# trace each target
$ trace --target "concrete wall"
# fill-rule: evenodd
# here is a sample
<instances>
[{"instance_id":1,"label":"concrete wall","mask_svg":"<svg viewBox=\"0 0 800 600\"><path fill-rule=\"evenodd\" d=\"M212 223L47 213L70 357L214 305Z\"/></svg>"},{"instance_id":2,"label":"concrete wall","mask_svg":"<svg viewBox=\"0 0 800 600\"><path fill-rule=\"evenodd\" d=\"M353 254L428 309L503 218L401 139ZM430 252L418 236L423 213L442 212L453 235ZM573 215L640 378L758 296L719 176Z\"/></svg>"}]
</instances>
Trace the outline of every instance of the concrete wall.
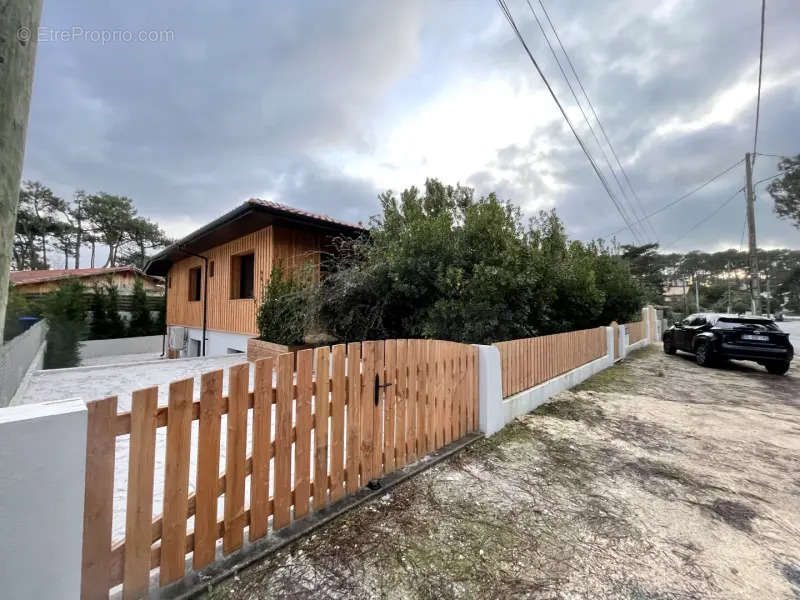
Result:
<instances>
[{"instance_id":1,"label":"concrete wall","mask_svg":"<svg viewBox=\"0 0 800 600\"><path fill-rule=\"evenodd\" d=\"M80 354L81 360L103 356L114 356L132 354L162 352L162 335L155 335L153 336L146 336L97 340L89 340L81 343Z\"/></svg>"},{"instance_id":2,"label":"concrete wall","mask_svg":"<svg viewBox=\"0 0 800 600\"><path fill-rule=\"evenodd\" d=\"M218 356L228 354L232 350L238 351L243 353L247 351L247 340L253 337L252 335L213 331L206 331L206 356ZM199 346L196 344L192 344L192 340L199 343L200 352L202 349L202 328L187 328L189 341L186 349L181 353L181 357L186 357L201 356L193 351Z\"/></svg>"},{"instance_id":3,"label":"concrete wall","mask_svg":"<svg viewBox=\"0 0 800 600\"><path fill-rule=\"evenodd\" d=\"M47 325L45 321L39 321L26 331L0 346L0 407L8 406L27 374L31 371L41 368L43 359Z\"/></svg>"},{"instance_id":4,"label":"concrete wall","mask_svg":"<svg viewBox=\"0 0 800 600\"><path fill-rule=\"evenodd\" d=\"M78 599L80 592L87 414L85 404L77 399L65 401L0 409L0 553L0 595L4 598L53 598Z\"/></svg>"}]
</instances>

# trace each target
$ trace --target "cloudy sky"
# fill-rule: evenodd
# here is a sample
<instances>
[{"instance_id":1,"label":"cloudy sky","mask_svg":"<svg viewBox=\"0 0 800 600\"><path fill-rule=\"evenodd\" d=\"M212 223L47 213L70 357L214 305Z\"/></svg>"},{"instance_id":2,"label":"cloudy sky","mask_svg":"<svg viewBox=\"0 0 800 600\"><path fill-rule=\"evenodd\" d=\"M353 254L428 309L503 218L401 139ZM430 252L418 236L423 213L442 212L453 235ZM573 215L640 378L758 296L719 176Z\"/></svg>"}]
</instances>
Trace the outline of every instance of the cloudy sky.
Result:
<instances>
[{"instance_id":1,"label":"cloudy sky","mask_svg":"<svg viewBox=\"0 0 800 600\"><path fill-rule=\"evenodd\" d=\"M77 187L133 197L141 214L156 219L173 236L186 234L253 195L352 221L365 220L378 211L377 193L423 184L426 176L471 185L480 193L494 191L530 212L555 206L572 236L582 239L604 236L624 225L494 0L246 3L169 1L114 2L66 0L44 4L23 177L42 181L67 198ZM545 4L647 213L652 212L737 161L753 146L760 6L759 0L710 0L650 2L643 0L547 0ZM759 150L771 154L800 153L800 17L795 0L768 0ZM660 242L670 250L738 248L743 228L744 198L740 194L710 221L684 234L744 184L742 164L698 194L651 220ZM524 0L509 0L509 5L534 54L612 186L616 186ZM760 245L800 247L800 232L776 218L763 184L758 195L757 218ZM758 157L755 179L775 174L776 158ZM104 30L124 39L99 42ZM625 230L617 238L628 243L632 235ZM163 41L137 41L139 34Z\"/></svg>"}]
</instances>

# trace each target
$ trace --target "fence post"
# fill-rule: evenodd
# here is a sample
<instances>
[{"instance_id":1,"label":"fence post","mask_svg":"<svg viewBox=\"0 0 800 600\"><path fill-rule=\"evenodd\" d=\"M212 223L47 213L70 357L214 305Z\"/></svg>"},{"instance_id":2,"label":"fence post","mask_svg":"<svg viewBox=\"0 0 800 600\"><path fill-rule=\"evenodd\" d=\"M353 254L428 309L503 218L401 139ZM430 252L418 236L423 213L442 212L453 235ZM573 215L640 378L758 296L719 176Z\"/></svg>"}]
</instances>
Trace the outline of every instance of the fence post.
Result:
<instances>
[{"instance_id":1,"label":"fence post","mask_svg":"<svg viewBox=\"0 0 800 600\"><path fill-rule=\"evenodd\" d=\"M81 400L74 399L57 402L11 407L0 411L0 528L0 538L3 542L0 552L0 579L3 583L3 596L10 598L80 598L80 591L87 424L87 408Z\"/></svg>"},{"instance_id":2,"label":"fence post","mask_svg":"<svg viewBox=\"0 0 800 600\"><path fill-rule=\"evenodd\" d=\"M487 437L503 428L505 424L503 408L502 377L500 355L499 350L495 346L475 345L478 350L479 374L478 382L479 392L479 429Z\"/></svg>"},{"instance_id":3,"label":"fence post","mask_svg":"<svg viewBox=\"0 0 800 600\"><path fill-rule=\"evenodd\" d=\"M651 333L651 328L650 309L649 305L641 309L642 320L644 329L643 334L644 334L644 338L648 340L648 344L652 340Z\"/></svg>"},{"instance_id":4,"label":"fence post","mask_svg":"<svg viewBox=\"0 0 800 600\"><path fill-rule=\"evenodd\" d=\"M615 359L615 350L614 346L615 342L615 335L614 326L605 326L606 342L606 353L608 361L608 366L613 366Z\"/></svg>"},{"instance_id":5,"label":"fence post","mask_svg":"<svg viewBox=\"0 0 800 600\"><path fill-rule=\"evenodd\" d=\"M619 342L620 346L619 353L620 358L622 359L626 358L627 354L628 341L629 335L626 327L622 324L618 325L620 334L619 337Z\"/></svg>"}]
</instances>

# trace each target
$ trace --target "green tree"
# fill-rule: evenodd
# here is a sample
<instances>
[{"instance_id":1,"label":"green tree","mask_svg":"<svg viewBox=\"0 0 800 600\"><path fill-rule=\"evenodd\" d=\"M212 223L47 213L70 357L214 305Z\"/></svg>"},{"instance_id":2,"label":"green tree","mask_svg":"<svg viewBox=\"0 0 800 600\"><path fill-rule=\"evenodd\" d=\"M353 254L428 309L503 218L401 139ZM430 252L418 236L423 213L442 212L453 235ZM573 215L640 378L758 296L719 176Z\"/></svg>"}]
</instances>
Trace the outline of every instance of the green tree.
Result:
<instances>
[{"instance_id":1,"label":"green tree","mask_svg":"<svg viewBox=\"0 0 800 600\"><path fill-rule=\"evenodd\" d=\"M153 323L148 302L148 298L141 280L138 279L135 281L132 298L132 313L127 334L132 337L151 335L153 328Z\"/></svg>"},{"instance_id":2,"label":"green tree","mask_svg":"<svg viewBox=\"0 0 800 600\"><path fill-rule=\"evenodd\" d=\"M794 226L800 229L800 154L793 157L787 157L780 161L778 168L783 174L781 178L775 180L769 185L768 190L774 201L774 209L777 215L781 218L793 221Z\"/></svg>"},{"instance_id":3,"label":"green tree","mask_svg":"<svg viewBox=\"0 0 800 600\"><path fill-rule=\"evenodd\" d=\"M133 206L133 202L130 198L113 195L103 192L87 196L84 200L83 207L86 218L91 224L96 236L103 243L109 248L109 252L105 267L113 267L117 265L117 254L120 246L126 242L128 233L136 216L136 212Z\"/></svg>"},{"instance_id":4,"label":"green tree","mask_svg":"<svg viewBox=\"0 0 800 600\"><path fill-rule=\"evenodd\" d=\"M89 338L93 340L100 339L106 339L110 337L108 333L110 329L110 325L108 313L108 304L104 286L100 284L95 284L89 302L89 311L91 316Z\"/></svg>"},{"instance_id":5,"label":"green tree","mask_svg":"<svg viewBox=\"0 0 800 600\"><path fill-rule=\"evenodd\" d=\"M117 287L109 283L106 288L108 323L109 323L108 338L113 339L122 338L127 336L127 325L119 311L119 292Z\"/></svg>"},{"instance_id":6,"label":"green tree","mask_svg":"<svg viewBox=\"0 0 800 600\"><path fill-rule=\"evenodd\" d=\"M269 280L265 287L257 315L257 325L262 340L284 345L302 344L309 325L309 301L311 288L307 270L293 271L285 271L281 265L276 265L271 272Z\"/></svg>"},{"instance_id":7,"label":"green tree","mask_svg":"<svg viewBox=\"0 0 800 600\"><path fill-rule=\"evenodd\" d=\"M78 366L80 360L79 345L84 336L86 329L86 300L83 286L77 281L63 283L55 292L49 294L45 302L44 314L48 321L47 343L44 360L45 369L71 367Z\"/></svg>"}]
</instances>

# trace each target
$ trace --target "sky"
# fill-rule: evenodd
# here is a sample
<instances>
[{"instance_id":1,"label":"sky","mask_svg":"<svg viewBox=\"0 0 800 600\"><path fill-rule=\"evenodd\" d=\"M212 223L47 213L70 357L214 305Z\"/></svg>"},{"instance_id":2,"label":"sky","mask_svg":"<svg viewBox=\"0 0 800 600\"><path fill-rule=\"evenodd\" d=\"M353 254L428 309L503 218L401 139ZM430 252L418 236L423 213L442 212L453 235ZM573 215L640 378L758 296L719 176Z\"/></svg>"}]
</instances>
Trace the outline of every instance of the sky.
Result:
<instances>
[{"instance_id":1,"label":"sky","mask_svg":"<svg viewBox=\"0 0 800 600\"><path fill-rule=\"evenodd\" d=\"M265 198L352 222L368 220L379 212L378 193L423 185L427 177L474 187L478 195L493 193L520 206L526 215L555 207L571 237L584 240L607 236L625 225L494 0L371 2L229 2L65 0L45 3L41 24L23 178L42 181L64 198L81 188L132 197L140 214L158 221L171 236L183 236L251 197ZM636 218L656 210L743 158L753 147L760 22L758 0L673 0L543 1L637 195L622 196L524 0L507 2L535 57L615 193ZM800 154L800 17L795 0L768 0L758 150L775 155ZM638 241L659 241L665 251L712 250L741 247L745 206L743 193L695 228L745 183L743 163L706 188L636 229ZM757 188L756 219L760 247L800 247L800 231L775 216L764 183ZM777 174L777 157L757 157L754 180ZM635 241L630 230L616 234L621 244ZM530 4L543 16L538 0Z\"/></svg>"}]
</instances>

